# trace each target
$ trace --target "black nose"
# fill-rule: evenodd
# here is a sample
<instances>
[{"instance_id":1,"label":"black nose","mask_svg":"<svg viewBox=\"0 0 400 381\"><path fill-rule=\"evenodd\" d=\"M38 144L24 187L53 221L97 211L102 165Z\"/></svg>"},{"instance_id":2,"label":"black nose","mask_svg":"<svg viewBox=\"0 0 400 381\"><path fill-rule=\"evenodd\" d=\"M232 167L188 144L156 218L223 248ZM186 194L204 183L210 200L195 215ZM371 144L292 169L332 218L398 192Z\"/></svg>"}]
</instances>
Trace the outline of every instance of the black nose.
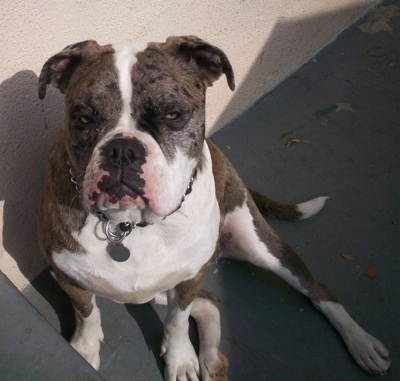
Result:
<instances>
[{"instance_id":1,"label":"black nose","mask_svg":"<svg viewBox=\"0 0 400 381\"><path fill-rule=\"evenodd\" d=\"M125 166L129 166L135 164L142 164L145 162L146 152L146 148L138 139L134 138L118 138L108 143L103 149L102 156L106 158L107 162L117 167Z\"/></svg>"}]
</instances>

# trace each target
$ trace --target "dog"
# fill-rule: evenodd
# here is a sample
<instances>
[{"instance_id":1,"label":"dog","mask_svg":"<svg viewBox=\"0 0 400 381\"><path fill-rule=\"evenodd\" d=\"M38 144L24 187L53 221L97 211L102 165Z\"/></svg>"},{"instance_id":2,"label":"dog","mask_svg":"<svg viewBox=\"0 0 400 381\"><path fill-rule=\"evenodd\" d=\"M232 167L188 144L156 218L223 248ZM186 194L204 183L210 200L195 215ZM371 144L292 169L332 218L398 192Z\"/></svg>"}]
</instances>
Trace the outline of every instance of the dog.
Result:
<instances>
[{"instance_id":1,"label":"dog","mask_svg":"<svg viewBox=\"0 0 400 381\"><path fill-rule=\"evenodd\" d=\"M370 373L384 375L390 367L390 353L383 344L365 331L352 319L333 293L314 279L300 258L268 225L262 214L288 219L308 218L322 209L326 198L321 197L296 205L281 204L247 188L225 156L205 134L205 90L224 74L231 91L235 87L232 66L222 50L194 36L168 37L165 43L100 45L92 40L70 45L46 61L40 74L38 88L40 100L45 97L47 85L51 83L65 95L64 125L51 152L47 167L43 201L40 214L39 240L41 249L53 269L57 281L69 297L75 310L76 326L70 344L97 370L100 364L99 349L104 337L95 295L106 297L118 302L139 304L151 301L168 306L161 351L166 363L164 376L167 381L186 380L227 380L228 359L218 350L221 332L217 297L202 290L202 284L209 264L220 257L242 260L273 272L310 299L314 306L323 313L340 334L350 353L361 368ZM194 350L188 335L188 320L191 315L197 321L199 337L199 356Z\"/></svg>"}]
</instances>

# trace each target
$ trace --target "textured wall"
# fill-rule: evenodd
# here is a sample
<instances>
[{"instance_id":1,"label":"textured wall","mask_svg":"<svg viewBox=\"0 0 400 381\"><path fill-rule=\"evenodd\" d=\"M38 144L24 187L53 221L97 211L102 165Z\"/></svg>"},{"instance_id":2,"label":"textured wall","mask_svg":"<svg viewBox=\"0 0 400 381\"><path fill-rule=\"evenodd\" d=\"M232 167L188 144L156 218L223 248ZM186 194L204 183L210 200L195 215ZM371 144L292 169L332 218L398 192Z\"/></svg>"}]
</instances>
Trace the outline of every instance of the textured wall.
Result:
<instances>
[{"instance_id":1,"label":"textured wall","mask_svg":"<svg viewBox=\"0 0 400 381\"><path fill-rule=\"evenodd\" d=\"M43 267L36 241L36 219L41 196L44 163L56 132L61 123L62 97L56 90L49 90L45 102L39 102L36 93L37 76L44 61L70 43L92 38L102 44L126 40L163 41L169 35L195 34L222 48L230 58L236 74L237 91L231 94L224 80L220 81L209 91L207 121L210 129L225 125L300 66L380 0L234 0L171 1L137 0L133 1L89 0L43 0L39 2L28 0L0 1L0 47L2 54L0 75L0 267L18 287L23 288Z\"/></svg>"}]
</instances>

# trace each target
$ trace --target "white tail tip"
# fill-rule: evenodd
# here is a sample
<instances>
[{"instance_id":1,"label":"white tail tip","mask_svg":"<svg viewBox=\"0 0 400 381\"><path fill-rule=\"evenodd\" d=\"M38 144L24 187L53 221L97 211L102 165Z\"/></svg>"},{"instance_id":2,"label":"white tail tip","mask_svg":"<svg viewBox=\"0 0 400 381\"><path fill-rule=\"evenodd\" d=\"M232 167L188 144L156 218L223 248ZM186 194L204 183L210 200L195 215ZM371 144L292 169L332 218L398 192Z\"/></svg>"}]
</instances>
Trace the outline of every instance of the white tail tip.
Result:
<instances>
[{"instance_id":1,"label":"white tail tip","mask_svg":"<svg viewBox=\"0 0 400 381\"><path fill-rule=\"evenodd\" d=\"M321 196L299 204L297 204L297 209L301 214L300 220L309 218L317 213L322 209L326 202L326 200L330 197L322 196Z\"/></svg>"}]
</instances>

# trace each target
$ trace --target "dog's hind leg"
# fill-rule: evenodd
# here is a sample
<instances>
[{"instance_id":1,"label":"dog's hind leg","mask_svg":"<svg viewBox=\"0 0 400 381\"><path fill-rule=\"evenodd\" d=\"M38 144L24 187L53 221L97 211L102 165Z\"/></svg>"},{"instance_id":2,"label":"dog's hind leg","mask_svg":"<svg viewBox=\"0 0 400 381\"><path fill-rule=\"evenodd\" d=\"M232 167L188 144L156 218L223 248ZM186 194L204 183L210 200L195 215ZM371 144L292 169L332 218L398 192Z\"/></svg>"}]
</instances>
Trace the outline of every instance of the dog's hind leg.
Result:
<instances>
[{"instance_id":1,"label":"dog's hind leg","mask_svg":"<svg viewBox=\"0 0 400 381\"><path fill-rule=\"evenodd\" d=\"M221 241L222 249L222 256L246 261L275 273L311 300L315 307L322 312L341 335L349 351L361 368L370 373L379 374L385 374L390 365L389 352L382 343L362 329L350 316L334 295L323 285L314 280L306 266L289 245L284 242L280 238L267 223L258 210L249 193L246 191L242 204L232 209L223 217Z\"/></svg>"},{"instance_id":2,"label":"dog's hind leg","mask_svg":"<svg viewBox=\"0 0 400 381\"><path fill-rule=\"evenodd\" d=\"M69 297L74 307L76 324L74 332L70 341L71 346L78 352L97 370L100 368L100 343L104 341L104 336L101 323L100 311L96 304L94 295L88 291L81 288L73 282L68 279L63 273L56 272L57 281Z\"/></svg>"}]
</instances>

